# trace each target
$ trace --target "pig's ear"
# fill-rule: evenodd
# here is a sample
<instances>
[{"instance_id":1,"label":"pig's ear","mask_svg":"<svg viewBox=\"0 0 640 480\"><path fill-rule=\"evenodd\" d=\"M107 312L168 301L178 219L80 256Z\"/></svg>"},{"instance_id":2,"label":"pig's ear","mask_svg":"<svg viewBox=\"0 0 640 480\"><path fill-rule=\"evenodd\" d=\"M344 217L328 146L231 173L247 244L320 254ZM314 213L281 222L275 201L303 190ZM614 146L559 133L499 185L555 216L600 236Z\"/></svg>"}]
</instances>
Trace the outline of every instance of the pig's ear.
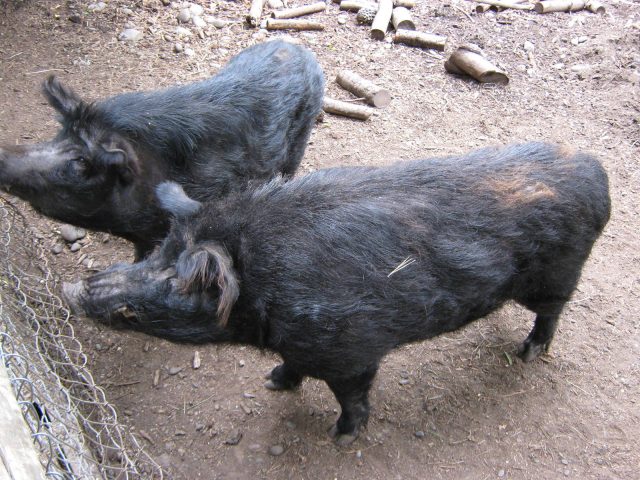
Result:
<instances>
[{"instance_id":1,"label":"pig's ear","mask_svg":"<svg viewBox=\"0 0 640 480\"><path fill-rule=\"evenodd\" d=\"M185 193L181 185L175 182L167 181L159 184L156 188L156 195L160 203L162 208L170 213L175 217L180 217L192 215L198 212L203 205L199 202L192 199Z\"/></svg>"},{"instance_id":2,"label":"pig's ear","mask_svg":"<svg viewBox=\"0 0 640 480\"><path fill-rule=\"evenodd\" d=\"M232 260L226 251L220 246L214 243L201 244L194 248L186 251L181 254L176 264L176 273L183 283L182 287L185 292L205 292L215 286L219 293L217 313L219 325L223 327L226 326L231 310L239 295L239 284L232 266Z\"/></svg>"},{"instance_id":3,"label":"pig's ear","mask_svg":"<svg viewBox=\"0 0 640 480\"><path fill-rule=\"evenodd\" d=\"M121 179L126 183L131 183L140 174L139 163L137 157L132 148L120 148L103 145L103 149L99 154L99 162L110 168L114 168L118 173Z\"/></svg>"},{"instance_id":4,"label":"pig's ear","mask_svg":"<svg viewBox=\"0 0 640 480\"><path fill-rule=\"evenodd\" d=\"M47 78L43 84L43 92L51 106L64 116L68 116L73 112L77 110L83 103L79 97L70 89L62 85L56 77L52 75Z\"/></svg>"}]
</instances>

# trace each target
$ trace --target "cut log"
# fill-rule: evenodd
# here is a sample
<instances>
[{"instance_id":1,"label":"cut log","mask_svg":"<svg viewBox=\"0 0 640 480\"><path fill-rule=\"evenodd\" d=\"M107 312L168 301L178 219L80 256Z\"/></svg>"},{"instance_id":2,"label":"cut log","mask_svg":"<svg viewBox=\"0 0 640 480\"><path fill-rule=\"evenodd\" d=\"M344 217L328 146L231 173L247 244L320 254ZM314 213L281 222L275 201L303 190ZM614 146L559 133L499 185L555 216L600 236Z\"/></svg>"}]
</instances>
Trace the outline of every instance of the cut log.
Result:
<instances>
[{"instance_id":1,"label":"cut log","mask_svg":"<svg viewBox=\"0 0 640 480\"><path fill-rule=\"evenodd\" d=\"M534 7L530 4L514 2L499 0L473 0L477 3L486 4L497 7L502 7L507 9L528 10L532 10Z\"/></svg>"},{"instance_id":2,"label":"cut log","mask_svg":"<svg viewBox=\"0 0 640 480\"><path fill-rule=\"evenodd\" d=\"M377 13L372 24L371 31L371 37L377 40L383 40L385 37L387 29L391 20L393 8L393 0L380 0Z\"/></svg>"},{"instance_id":3,"label":"cut log","mask_svg":"<svg viewBox=\"0 0 640 480\"><path fill-rule=\"evenodd\" d=\"M393 39L394 43L401 43L422 48L433 49L441 51L444 51L447 39L447 37L428 33L405 30L398 30Z\"/></svg>"},{"instance_id":4,"label":"cut log","mask_svg":"<svg viewBox=\"0 0 640 480\"><path fill-rule=\"evenodd\" d=\"M373 8L377 10L377 4L369 2L357 0L342 0L340 3L340 10L343 10L357 12L362 8L369 7Z\"/></svg>"},{"instance_id":5,"label":"cut log","mask_svg":"<svg viewBox=\"0 0 640 480\"><path fill-rule=\"evenodd\" d=\"M366 120L374 113L374 109L363 105L359 105L341 101L326 97L324 98L323 111L330 113L345 116L361 120Z\"/></svg>"},{"instance_id":6,"label":"cut log","mask_svg":"<svg viewBox=\"0 0 640 480\"><path fill-rule=\"evenodd\" d=\"M302 20L276 19L269 18L266 23L266 30L285 30L289 29L294 30L324 30L325 26L321 23L312 21Z\"/></svg>"},{"instance_id":7,"label":"cut log","mask_svg":"<svg viewBox=\"0 0 640 480\"><path fill-rule=\"evenodd\" d=\"M396 7L402 7L410 9L411 8L415 7L417 1L413 0L394 0L393 4L395 8Z\"/></svg>"},{"instance_id":8,"label":"cut log","mask_svg":"<svg viewBox=\"0 0 640 480\"><path fill-rule=\"evenodd\" d=\"M573 12L582 10L585 8L586 4L585 0L550 0L538 2L534 5L534 9L538 14L556 12Z\"/></svg>"},{"instance_id":9,"label":"cut log","mask_svg":"<svg viewBox=\"0 0 640 480\"><path fill-rule=\"evenodd\" d=\"M445 68L447 72L455 74L465 74L471 76L481 83L493 83L505 85L509 82L508 76L487 60L480 54L465 47L460 47L453 53L445 63Z\"/></svg>"},{"instance_id":10,"label":"cut log","mask_svg":"<svg viewBox=\"0 0 640 480\"><path fill-rule=\"evenodd\" d=\"M499 7L494 7L490 5L482 3L483 4L478 4L475 8L475 12L478 13L483 13L493 8L497 8Z\"/></svg>"},{"instance_id":11,"label":"cut log","mask_svg":"<svg viewBox=\"0 0 640 480\"><path fill-rule=\"evenodd\" d=\"M354 72L347 70L341 70L336 77L336 82L342 87L357 96L362 98L370 105L380 108L386 107L391 102L391 96L389 91L360 76Z\"/></svg>"},{"instance_id":12,"label":"cut log","mask_svg":"<svg viewBox=\"0 0 640 480\"><path fill-rule=\"evenodd\" d=\"M271 14L272 18L283 19L294 18L319 12L326 11L326 2L317 2L315 3L295 8L288 9L275 11Z\"/></svg>"},{"instance_id":13,"label":"cut log","mask_svg":"<svg viewBox=\"0 0 640 480\"><path fill-rule=\"evenodd\" d=\"M606 9L604 5L601 2L594 0L590 1L587 2L586 8L593 13L602 14L606 13Z\"/></svg>"},{"instance_id":14,"label":"cut log","mask_svg":"<svg viewBox=\"0 0 640 480\"><path fill-rule=\"evenodd\" d=\"M392 23L396 31L401 29L408 30L415 30L415 25L412 20L411 15L408 9L404 7L395 7L392 12Z\"/></svg>"},{"instance_id":15,"label":"cut log","mask_svg":"<svg viewBox=\"0 0 640 480\"><path fill-rule=\"evenodd\" d=\"M259 26L263 8L267 0L252 0L250 9L248 14L246 17L247 22L250 26L255 27Z\"/></svg>"}]
</instances>

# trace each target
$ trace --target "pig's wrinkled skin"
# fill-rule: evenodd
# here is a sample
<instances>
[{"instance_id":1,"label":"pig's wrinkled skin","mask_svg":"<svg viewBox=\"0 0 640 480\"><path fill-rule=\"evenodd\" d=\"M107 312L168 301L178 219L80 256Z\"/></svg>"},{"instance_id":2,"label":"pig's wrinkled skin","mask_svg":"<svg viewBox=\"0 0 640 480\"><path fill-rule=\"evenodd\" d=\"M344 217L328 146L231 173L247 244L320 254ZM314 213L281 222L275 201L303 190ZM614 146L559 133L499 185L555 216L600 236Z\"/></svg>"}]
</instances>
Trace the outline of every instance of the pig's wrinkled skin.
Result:
<instances>
[{"instance_id":1,"label":"pig's wrinkled skin","mask_svg":"<svg viewBox=\"0 0 640 480\"><path fill-rule=\"evenodd\" d=\"M277 179L264 186L201 205L187 197L177 183L163 183L158 188L159 201L176 215L170 234L155 252L139 264L117 266L64 289L73 308L101 321L172 340L192 343L215 342L245 343L278 352L285 361L271 372L268 388L294 389L306 375L327 381L343 410L332 431L341 445L353 441L369 416L368 392L382 357L395 347L455 330L499 308L506 300L515 300L537 314L534 327L517 352L525 362L534 359L550 346L561 311L574 290L593 245L609 219L610 207L607 176L596 158L539 142L497 149L483 149L461 157L428 159L380 168L353 167L323 170L286 182Z\"/></svg>"},{"instance_id":2,"label":"pig's wrinkled skin","mask_svg":"<svg viewBox=\"0 0 640 480\"><path fill-rule=\"evenodd\" d=\"M301 47L282 41L273 41L248 48L232 59L216 76L204 81L157 91L121 94L93 104L86 103L52 76L43 85L45 96L59 114L62 127L57 136L49 142L0 148L0 188L27 201L38 211L57 220L99 231L108 231L135 243L137 259L143 258L166 234L170 224L168 214L159 207L154 190L161 181L171 180L181 184L190 196L201 201L218 198L234 190L244 188L249 181L264 181L278 174L289 176L295 172L301 160L316 118L321 111L324 92L323 74L312 53Z\"/></svg>"}]
</instances>

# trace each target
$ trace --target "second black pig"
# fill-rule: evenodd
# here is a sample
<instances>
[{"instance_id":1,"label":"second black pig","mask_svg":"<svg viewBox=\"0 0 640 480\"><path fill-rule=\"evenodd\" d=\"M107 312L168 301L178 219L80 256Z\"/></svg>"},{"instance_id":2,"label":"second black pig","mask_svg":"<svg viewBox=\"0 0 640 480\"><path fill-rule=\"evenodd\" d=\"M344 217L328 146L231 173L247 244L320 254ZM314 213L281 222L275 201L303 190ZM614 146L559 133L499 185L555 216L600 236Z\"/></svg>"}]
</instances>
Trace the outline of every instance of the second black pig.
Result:
<instances>
[{"instance_id":1,"label":"second black pig","mask_svg":"<svg viewBox=\"0 0 640 480\"><path fill-rule=\"evenodd\" d=\"M312 53L301 47L281 41L272 41L248 48L235 57L215 76L205 81L153 92L121 94L93 104L85 102L52 76L44 84L44 94L60 115L62 129L51 142L0 148L0 187L26 200L38 211L57 220L100 231L107 231L134 242L138 259L144 257L169 229L168 215L159 207L154 191L156 184L170 179L181 184L190 195L199 200L217 198L243 186L250 180L266 180L277 174L292 175L300 163L316 118L321 109L324 90L323 74Z\"/></svg>"},{"instance_id":2,"label":"second black pig","mask_svg":"<svg viewBox=\"0 0 640 480\"><path fill-rule=\"evenodd\" d=\"M492 312L508 300L515 300L537 314L534 327L518 351L523 360L530 361L546 350L552 340L561 311L574 290L593 245L609 219L610 206L607 175L594 157L541 143L532 143L499 149L483 149L462 157L430 159L377 168L339 168L320 171L287 182L277 181L203 206L187 197L177 184L165 183L159 187L160 201L177 216L171 231L161 247L139 265L119 265L64 289L73 307L99 320L176 341L245 343L278 352L285 362L271 371L268 388L289 389L297 386L305 375L325 380L343 408L333 432L341 445L353 441L369 416L368 393L382 357L393 348L455 330Z\"/></svg>"}]
</instances>

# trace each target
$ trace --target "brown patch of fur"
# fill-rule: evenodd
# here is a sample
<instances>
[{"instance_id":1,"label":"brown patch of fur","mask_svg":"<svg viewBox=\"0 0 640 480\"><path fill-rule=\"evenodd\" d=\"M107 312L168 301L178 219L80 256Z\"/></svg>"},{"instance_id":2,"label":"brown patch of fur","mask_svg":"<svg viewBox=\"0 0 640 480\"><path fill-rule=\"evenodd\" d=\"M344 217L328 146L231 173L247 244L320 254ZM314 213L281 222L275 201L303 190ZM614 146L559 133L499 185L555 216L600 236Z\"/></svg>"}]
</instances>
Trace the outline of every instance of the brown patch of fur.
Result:
<instances>
[{"instance_id":1,"label":"brown patch of fur","mask_svg":"<svg viewBox=\"0 0 640 480\"><path fill-rule=\"evenodd\" d=\"M559 158L570 158L574 156L575 156L576 152L577 152L575 148L569 145L564 144L560 144L559 146L558 144L557 154Z\"/></svg>"},{"instance_id":2,"label":"brown patch of fur","mask_svg":"<svg viewBox=\"0 0 640 480\"><path fill-rule=\"evenodd\" d=\"M529 203L551 198L555 197L555 193L549 186L542 182L528 183L528 179L522 176L506 180L502 179L495 179L489 180L486 184L489 190L497 196L503 202L510 205Z\"/></svg>"}]
</instances>

